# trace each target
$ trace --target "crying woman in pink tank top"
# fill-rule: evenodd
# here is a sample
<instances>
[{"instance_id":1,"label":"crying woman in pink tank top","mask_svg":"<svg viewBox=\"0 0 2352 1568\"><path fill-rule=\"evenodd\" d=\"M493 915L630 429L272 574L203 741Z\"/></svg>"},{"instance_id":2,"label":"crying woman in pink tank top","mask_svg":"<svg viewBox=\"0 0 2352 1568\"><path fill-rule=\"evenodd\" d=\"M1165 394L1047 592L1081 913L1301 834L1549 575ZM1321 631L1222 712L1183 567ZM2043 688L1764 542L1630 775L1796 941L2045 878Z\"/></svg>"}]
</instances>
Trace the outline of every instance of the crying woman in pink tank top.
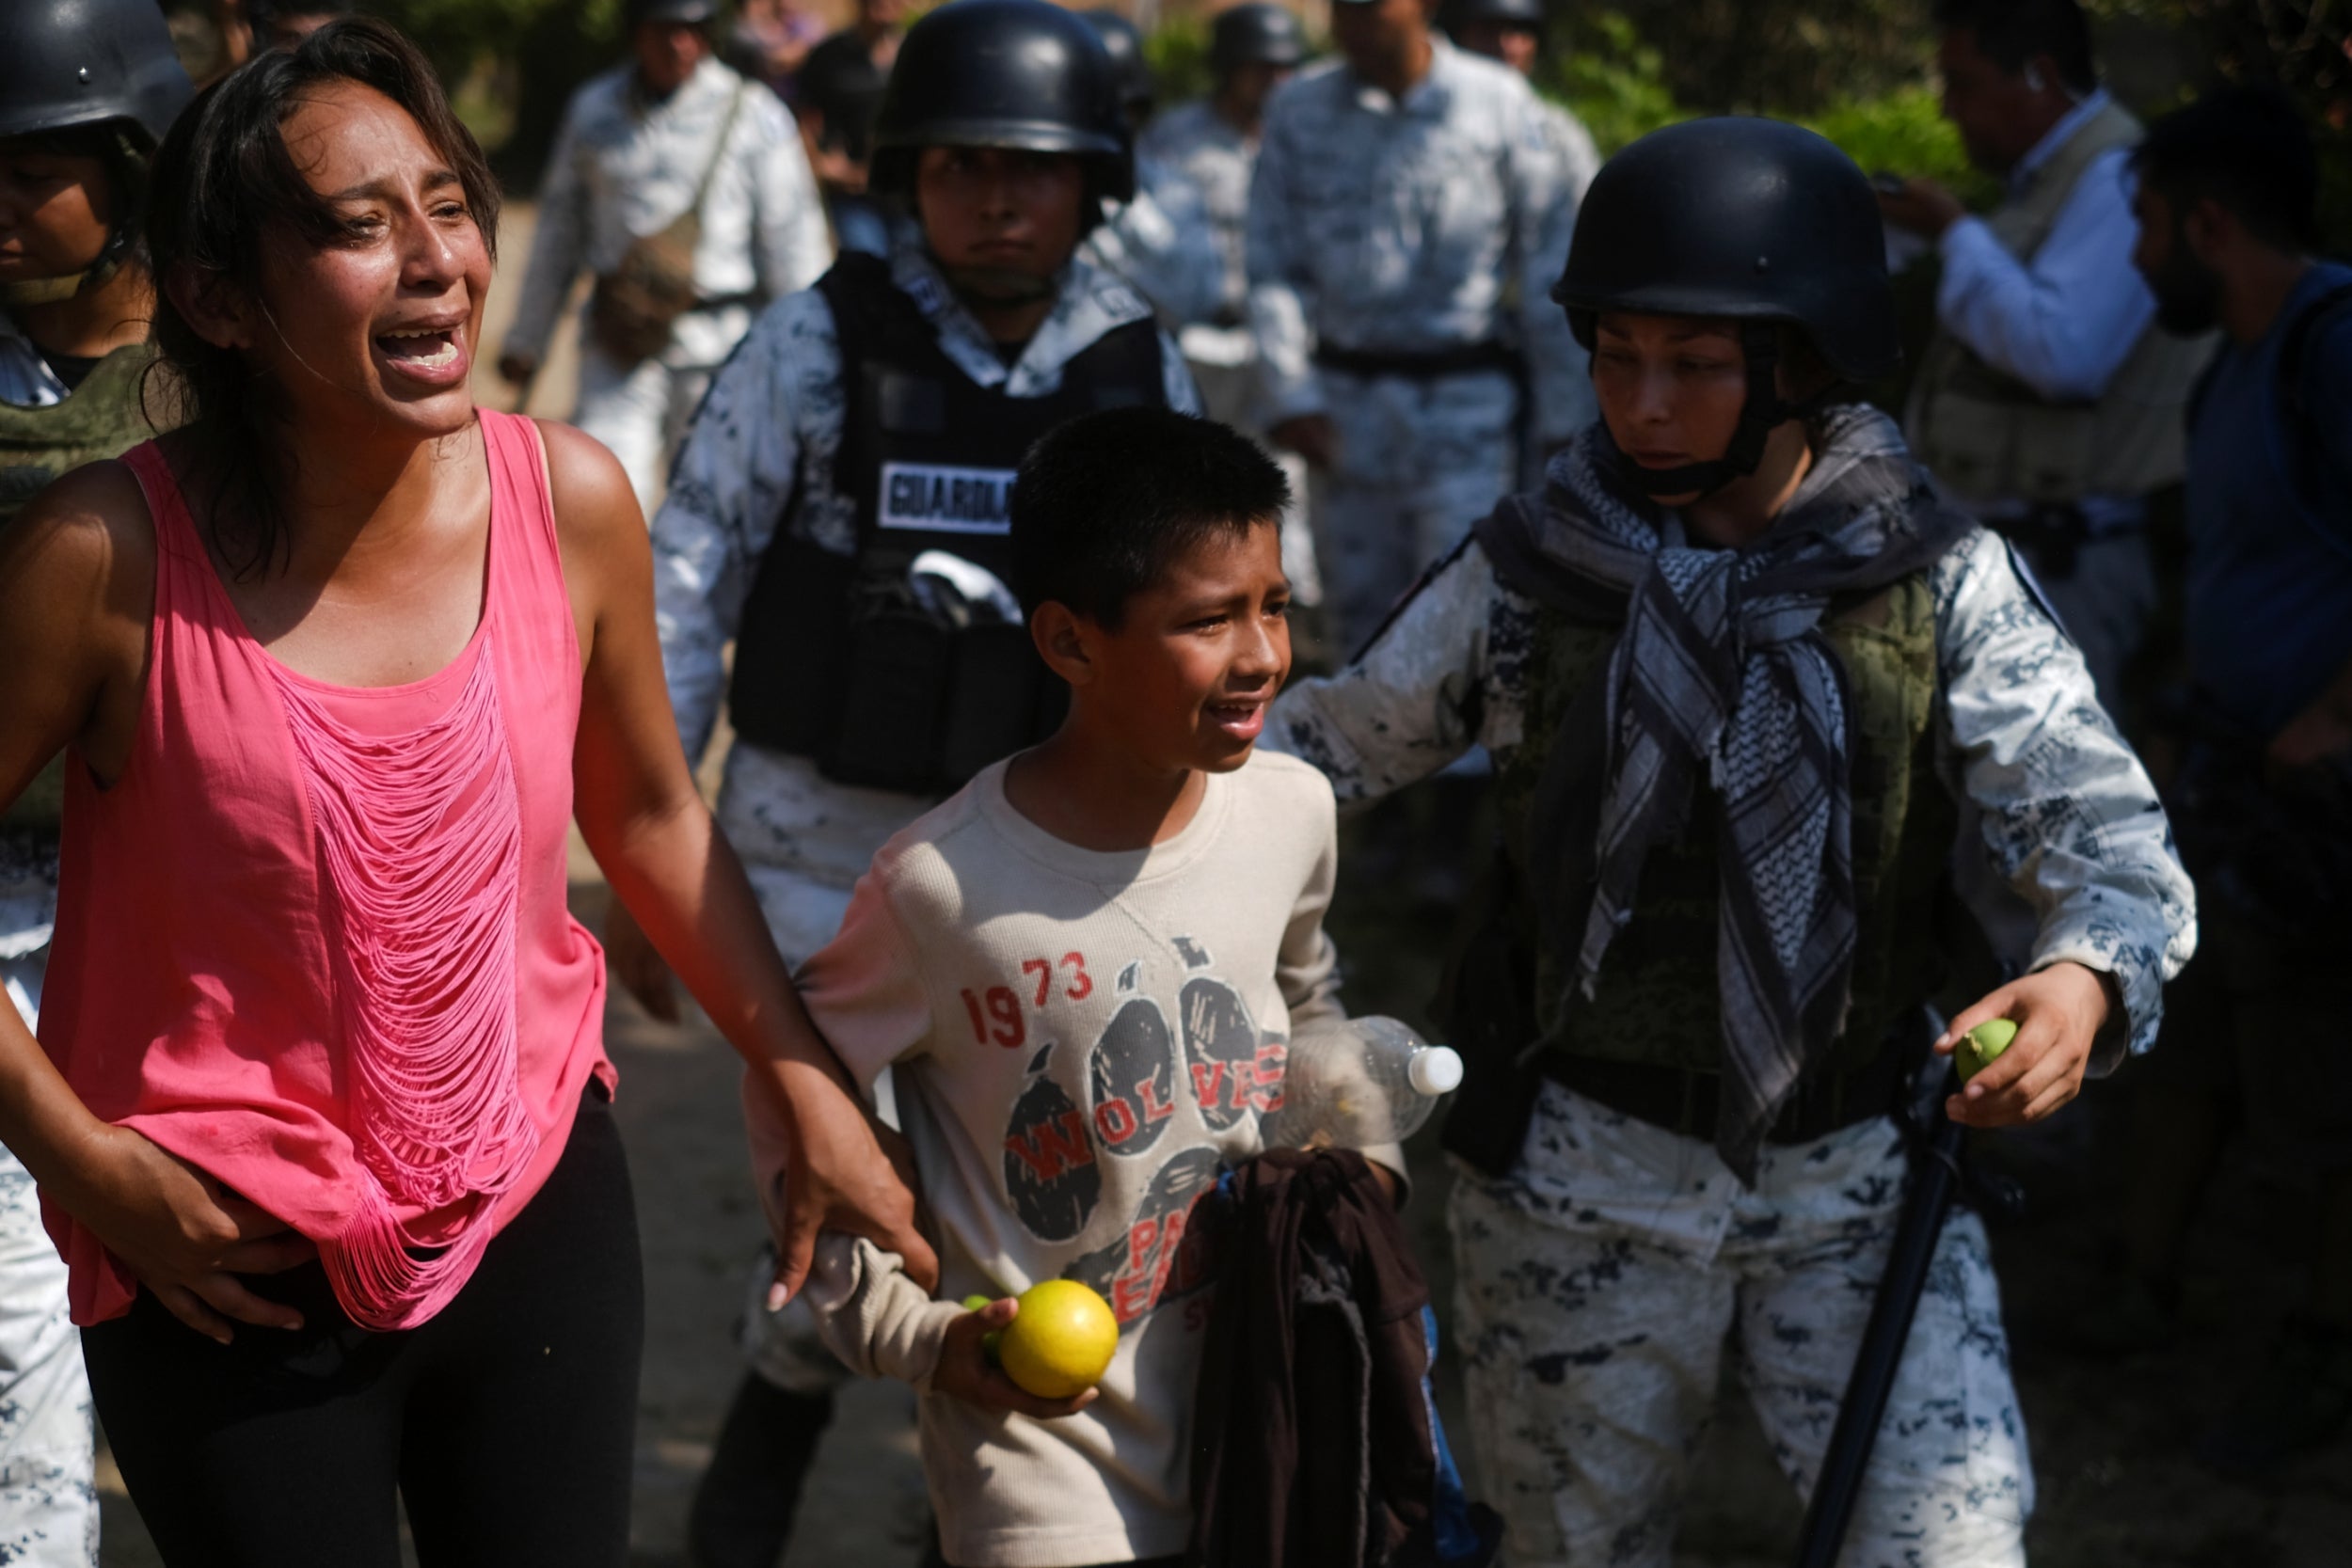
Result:
<instances>
[{"instance_id":1,"label":"crying woman in pink tank top","mask_svg":"<svg viewBox=\"0 0 2352 1568\"><path fill-rule=\"evenodd\" d=\"M737 863L690 780L662 685L645 527L617 463L580 433L477 408L469 387L495 250L498 189L426 63L389 26L355 19L254 61L199 98L157 151L146 235L162 294L153 325L178 431L56 482L0 541L0 804L65 752L69 777L57 923L39 1038L0 1007L0 1136L39 1180L114 1453L168 1563L394 1562L397 1490L424 1563L623 1563L642 1299L627 1171L609 1114L615 1078L602 1049L603 954L565 909L564 836L575 817L614 890L748 1061L756 1104L802 1154L778 1213L787 1285L796 1284L817 1224L858 1230L928 1266L907 1199L829 1053L809 1028Z\"/></svg>"}]
</instances>

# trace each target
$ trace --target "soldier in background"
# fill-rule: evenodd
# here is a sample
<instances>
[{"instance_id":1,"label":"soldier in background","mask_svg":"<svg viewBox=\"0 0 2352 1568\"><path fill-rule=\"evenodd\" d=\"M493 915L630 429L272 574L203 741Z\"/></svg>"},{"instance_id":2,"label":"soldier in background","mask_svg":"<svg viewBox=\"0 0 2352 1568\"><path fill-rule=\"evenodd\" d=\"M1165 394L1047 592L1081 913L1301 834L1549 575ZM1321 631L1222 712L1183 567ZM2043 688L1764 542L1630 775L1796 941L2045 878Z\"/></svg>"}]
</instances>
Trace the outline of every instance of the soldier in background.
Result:
<instances>
[{"instance_id":1,"label":"soldier in background","mask_svg":"<svg viewBox=\"0 0 2352 1568\"><path fill-rule=\"evenodd\" d=\"M1940 0L1945 114L1958 128L1973 163L2007 182L2004 201L1984 219L1968 215L1957 198L1931 181L1914 180L1879 197L1886 219L1933 242L1941 257L1936 334L1919 366L1903 422L1913 449L1979 516L2015 540L2091 667L2104 705L2131 722L2122 677L2141 645L2158 591L2150 540L2151 507L2176 497L2184 470L2184 417L2190 390L2212 340L2173 340L2155 326L2155 298L2130 265L2136 233L2126 164L2141 127L2099 84L2088 19L2075 0Z\"/></svg>"},{"instance_id":2,"label":"soldier in background","mask_svg":"<svg viewBox=\"0 0 2352 1568\"><path fill-rule=\"evenodd\" d=\"M837 249L887 256L891 243L892 213L867 191L872 128L888 77L863 36L851 28L831 36L810 52L796 80L795 111Z\"/></svg>"},{"instance_id":3,"label":"soldier in background","mask_svg":"<svg viewBox=\"0 0 2352 1568\"><path fill-rule=\"evenodd\" d=\"M1263 436L1267 423L1260 400L1256 344L1248 324L1247 224L1248 201L1266 102L1308 56L1304 30L1292 11L1262 0L1246 0L1218 13L1213 24L1210 57L1214 87L1210 97L1178 106L1152 121L1138 141L1141 166L1163 169L1198 192L1221 264L1216 305L1208 318L1184 324L1179 337L1209 417ZM1313 546L1302 506L1309 488L1305 463L1295 452L1276 448L1295 501L1283 520L1282 547L1294 610L1314 611L1323 598ZM1313 636L1303 624L1311 615L1294 615L1294 647L1303 655Z\"/></svg>"},{"instance_id":4,"label":"soldier in background","mask_svg":"<svg viewBox=\"0 0 2352 1568\"><path fill-rule=\"evenodd\" d=\"M579 396L571 421L615 452L649 515L659 495L669 454L714 370L747 330L758 305L812 284L832 255L820 202L796 127L778 100L713 57L710 36L718 0L628 0L630 62L588 81L573 97L550 156L534 244L499 370L511 382L529 384L542 364L556 319L583 266L597 277L582 330Z\"/></svg>"},{"instance_id":5,"label":"soldier in background","mask_svg":"<svg viewBox=\"0 0 2352 1568\"><path fill-rule=\"evenodd\" d=\"M1089 236L1083 252L1090 261L1120 277L1149 300L1164 324L1172 329L1211 317L1216 310L1221 276L1211 225L1201 192L1180 172L1137 152L1134 196L1107 209L1103 224ZM1157 91L1139 29L1120 12L1104 7L1078 12L1103 41L1115 75L1125 130L1132 145L1139 145L1156 108Z\"/></svg>"},{"instance_id":6,"label":"soldier in background","mask_svg":"<svg viewBox=\"0 0 2352 1568\"><path fill-rule=\"evenodd\" d=\"M1546 450L1568 438L1593 408L1582 354L1545 293L1564 262L1575 214L1569 179L1533 89L1507 67L1465 54L1430 30L1429 0L1342 0L1332 7L1333 35L1345 59L1307 71L1276 93L1268 107L1248 215L1250 311L1273 439L1304 456L1317 479L1311 503L1327 597L1343 646L1360 647L1407 584L1514 483L1526 442Z\"/></svg>"},{"instance_id":7,"label":"soldier in background","mask_svg":"<svg viewBox=\"0 0 2352 1568\"><path fill-rule=\"evenodd\" d=\"M147 341L155 293L141 235L149 158L193 91L152 0L89 0L79 7L44 4L11 18L8 49L0 55L0 531L54 478L81 465L113 456L152 435L140 392L154 353ZM79 1337L69 1318L65 1267L42 1225L33 1180L14 1155L0 1148L0 1561L30 1568L96 1568L99 1534L91 1410ZM30 1024L37 1024L55 915L65 775L60 756L0 816L0 986Z\"/></svg>"},{"instance_id":8,"label":"soldier in background","mask_svg":"<svg viewBox=\"0 0 2352 1568\"><path fill-rule=\"evenodd\" d=\"M1541 0L1449 0L1441 15L1447 36L1463 50L1500 61L1533 82L1543 55L1549 24ZM1569 182L1579 202L1600 166L1600 156L1587 128L1566 108L1548 99L1542 104L1569 172Z\"/></svg>"}]
</instances>

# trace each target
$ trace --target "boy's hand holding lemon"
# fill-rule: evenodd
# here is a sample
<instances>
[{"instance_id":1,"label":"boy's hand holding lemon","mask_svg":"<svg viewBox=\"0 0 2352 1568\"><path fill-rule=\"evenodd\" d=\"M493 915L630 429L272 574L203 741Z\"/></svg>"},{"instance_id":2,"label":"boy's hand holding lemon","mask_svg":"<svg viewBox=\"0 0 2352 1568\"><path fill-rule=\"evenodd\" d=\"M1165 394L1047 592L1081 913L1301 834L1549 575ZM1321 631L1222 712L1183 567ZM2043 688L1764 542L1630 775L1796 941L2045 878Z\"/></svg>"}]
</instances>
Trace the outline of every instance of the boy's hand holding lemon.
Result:
<instances>
[{"instance_id":1,"label":"boy's hand holding lemon","mask_svg":"<svg viewBox=\"0 0 2352 1568\"><path fill-rule=\"evenodd\" d=\"M1115 1317L1099 1293L1073 1280L1042 1281L1017 1297L993 1300L977 1295L965 1298L966 1314L949 1326L933 1386L982 1407L1017 1411L1042 1419L1073 1415L1097 1398L1094 1387L1116 1353L1120 1330Z\"/></svg>"}]
</instances>

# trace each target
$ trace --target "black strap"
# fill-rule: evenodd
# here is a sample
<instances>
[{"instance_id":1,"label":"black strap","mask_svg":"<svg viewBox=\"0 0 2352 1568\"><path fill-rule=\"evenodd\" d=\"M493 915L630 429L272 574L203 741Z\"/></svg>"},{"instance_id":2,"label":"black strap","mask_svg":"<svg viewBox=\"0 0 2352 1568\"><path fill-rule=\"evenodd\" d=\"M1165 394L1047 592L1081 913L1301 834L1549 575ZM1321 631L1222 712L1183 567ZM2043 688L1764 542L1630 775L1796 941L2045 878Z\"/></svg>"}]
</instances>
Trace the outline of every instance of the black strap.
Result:
<instances>
[{"instance_id":1,"label":"black strap","mask_svg":"<svg viewBox=\"0 0 2352 1568\"><path fill-rule=\"evenodd\" d=\"M1327 344L1317 346L1312 357L1318 367L1359 377L1395 376L1417 380L1432 380L1447 376L1494 371L1515 377L1524 370L1524 357L1510 346L1493 340L1436 350L1407 351L1359 350Z\"/></svg>"}]
</instances>

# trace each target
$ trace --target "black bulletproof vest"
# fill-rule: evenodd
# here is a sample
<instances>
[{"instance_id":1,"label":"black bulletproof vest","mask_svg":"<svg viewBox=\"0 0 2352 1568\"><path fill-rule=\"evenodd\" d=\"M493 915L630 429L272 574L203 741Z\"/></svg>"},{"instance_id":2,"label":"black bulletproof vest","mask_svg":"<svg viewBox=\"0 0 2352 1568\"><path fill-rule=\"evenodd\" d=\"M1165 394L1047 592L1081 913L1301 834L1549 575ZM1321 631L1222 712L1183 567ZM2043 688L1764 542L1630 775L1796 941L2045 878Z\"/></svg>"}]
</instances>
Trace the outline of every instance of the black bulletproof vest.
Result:
<instances>
[{"instance_id":1,"label":"black bulletproof vest","mask_svg":"<svg viewBox=\"0 0 2352 1568\"><path fill-rule=\"evenodd\" d=\"M909 565L924 551L942 550L985 568L1012 587L1007 502L1019 461L1033 442L1063 420L1096 409L1165 402L1160 340L1150 317L1114 328L1066 365L1057 392L1018 399L972 382L941 350L931 327L880 258L845 252L818 285L834 315L848 406L833 472L835 490L857 502L856 551L846 557L790 535L789 512L760 563L741 616L730 695L730 717L740 736L770 749L813 757L826 775L844 782L922 794L952 788L992 762L1051 733L1067 697L1035 653L1025 626L935 609L918 599L908 581Z\"/></svg>"}]
</instances>

